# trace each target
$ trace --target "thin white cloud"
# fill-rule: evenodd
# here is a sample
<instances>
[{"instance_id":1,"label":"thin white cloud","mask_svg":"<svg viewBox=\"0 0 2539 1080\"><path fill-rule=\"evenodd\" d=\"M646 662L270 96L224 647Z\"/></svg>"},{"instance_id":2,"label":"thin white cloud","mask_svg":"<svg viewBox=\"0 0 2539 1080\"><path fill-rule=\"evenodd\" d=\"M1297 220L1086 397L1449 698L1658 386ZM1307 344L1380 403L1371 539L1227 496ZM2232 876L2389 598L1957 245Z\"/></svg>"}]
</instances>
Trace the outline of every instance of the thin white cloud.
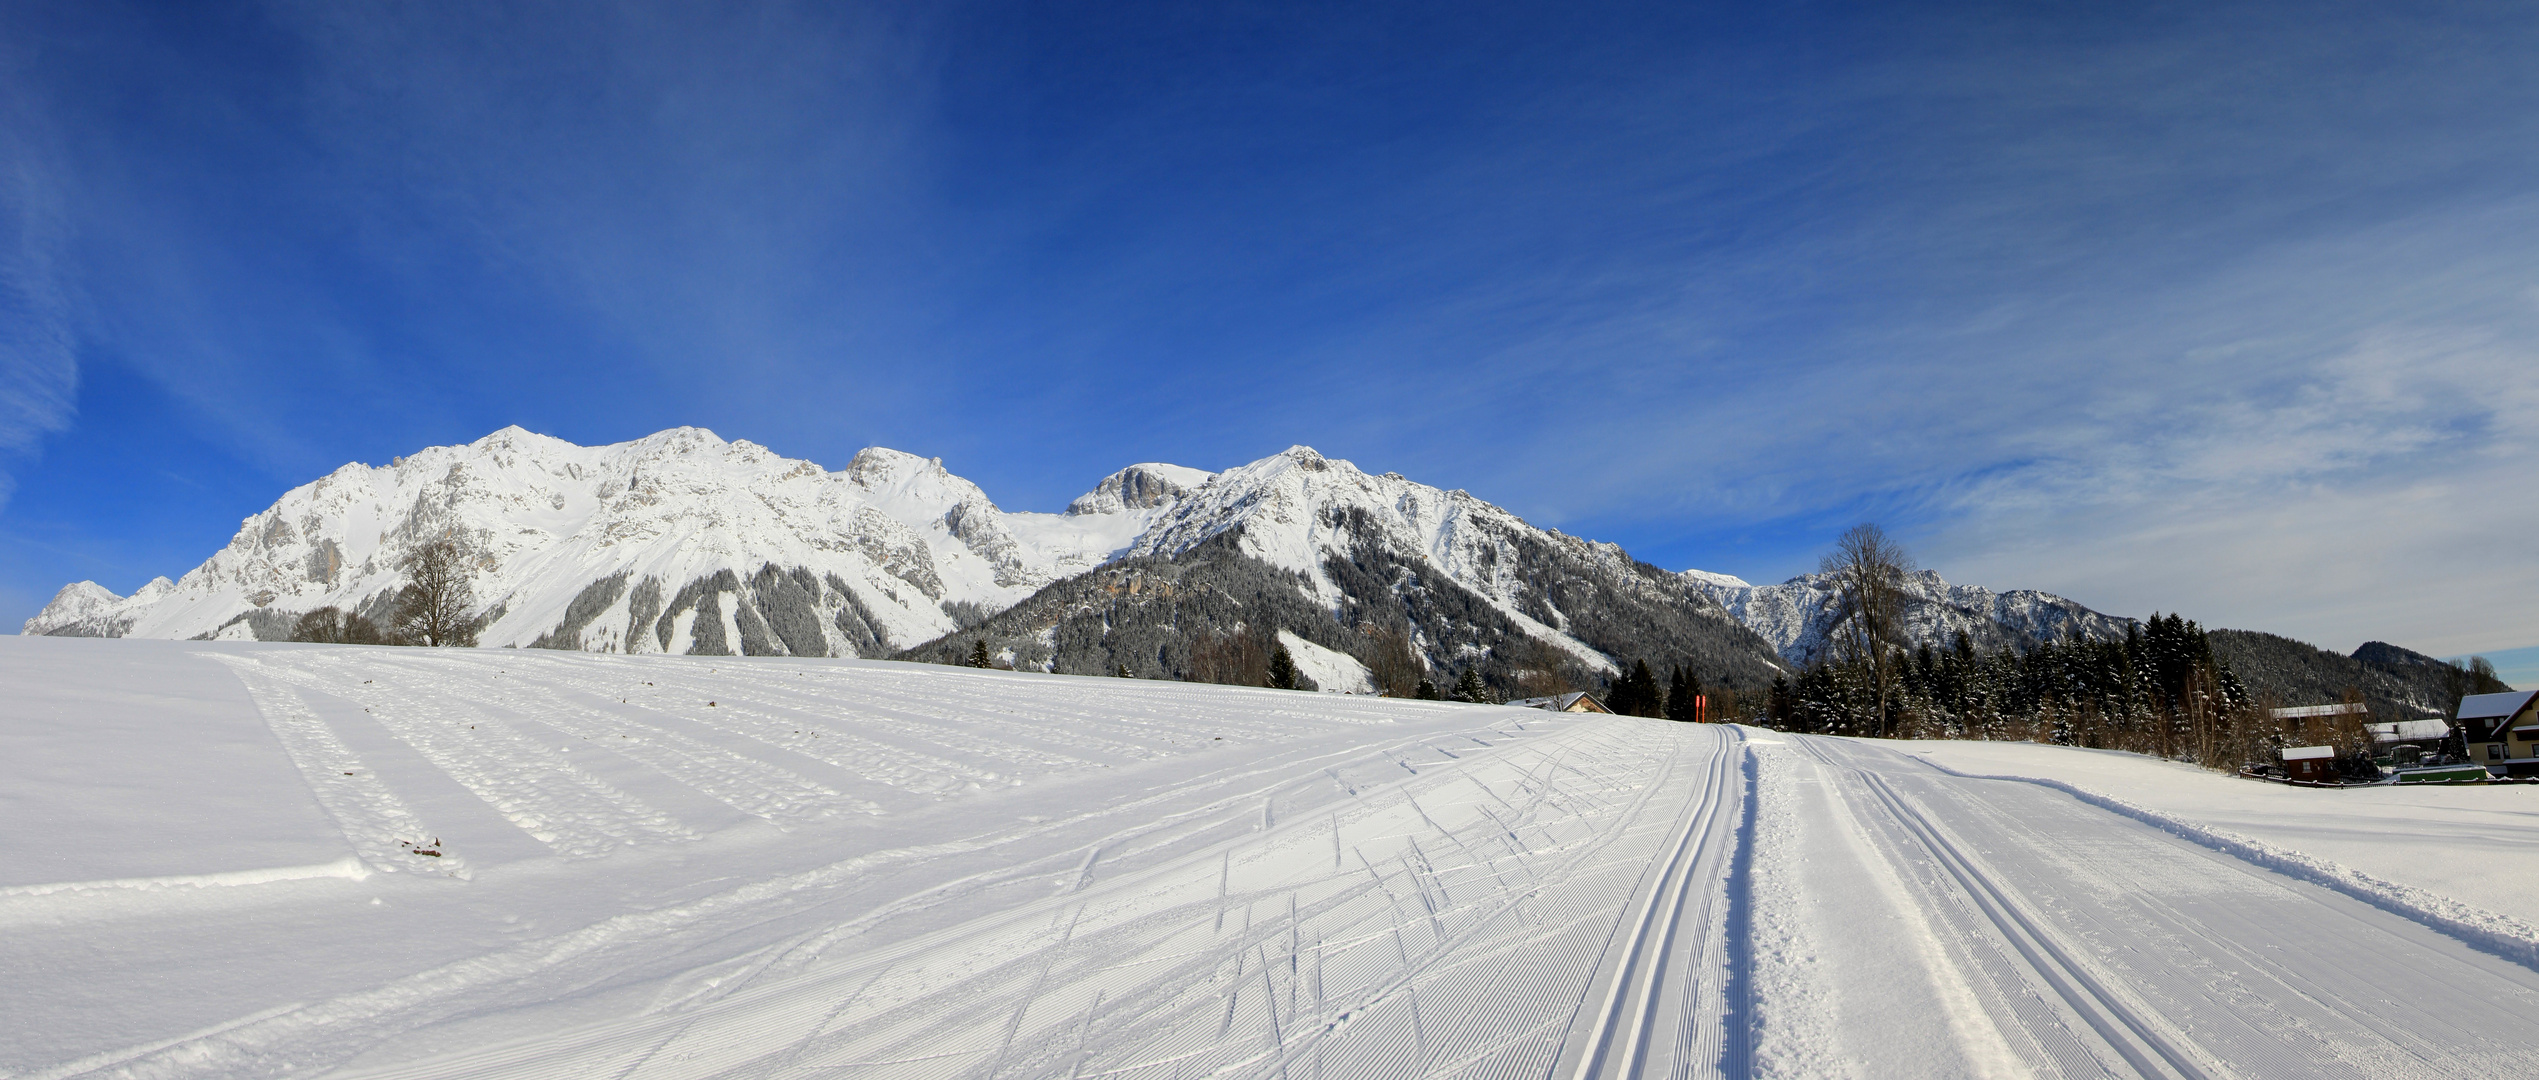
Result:
<instances>
[{"instance_id":1,"label":"thin white cloud","mask_svg":"<svg viewBox=\"0 0 2539 1080\"><path fill-rule=\"evenodd\" d=\"M1953 496L1959 516L1930 538L1933 558L1979 580L2054 589L2123 613L2180 610L2211 624L2265 628L2345 650L2376 637L2445 656L2539 638L2528 597L2539 595L2539 561L2530 558L2530 537L2539 536L2539 433L2527 420L2539 411L2539 350L2529 338L2504 339L2494 328L2381 327L2286 382L2249 380L2178 399L2125 401L2064 432L2052 458L1982 480Z\"/></svg>"},{"instance_id":2,"label":"thin white cloud","mask_svg":"<svg viewBox=\"0 0 2539 1080\"><path fill-rule=\"evenodd\" d=\"M49 131L30 105L31 96L7 74L15 66L0 55L0 508L16 487L7 462L34 450L42 436L66 428L74 413L78 371L71 307L59 261L68 229L59 191L58 157Z\"/></svg>"}]
</instances>

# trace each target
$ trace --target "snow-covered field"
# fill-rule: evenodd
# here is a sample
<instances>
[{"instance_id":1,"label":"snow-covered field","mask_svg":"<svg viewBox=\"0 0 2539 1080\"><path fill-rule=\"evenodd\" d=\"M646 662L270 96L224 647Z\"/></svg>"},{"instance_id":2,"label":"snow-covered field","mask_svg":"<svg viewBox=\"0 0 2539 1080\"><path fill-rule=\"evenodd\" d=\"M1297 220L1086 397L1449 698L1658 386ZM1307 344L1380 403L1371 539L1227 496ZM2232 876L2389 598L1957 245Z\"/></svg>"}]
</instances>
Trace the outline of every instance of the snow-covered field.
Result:
<instances>
[{"instance_id":1,"label":"snow-covered field","mask_svg":"<svg viewBox=\"0 0 2539 1080\"><path fill-rule=\"evenodd\" d=\"M0 1075L65 1076L1942 1076L2539 1076L2539 932L2532 932L2539 790L2320 792L2265 787L2135 758L2023 745L1859 743L1714 726L1369 698L850 661L17 638L0 640Z\"/></svg>"}]
</instances>

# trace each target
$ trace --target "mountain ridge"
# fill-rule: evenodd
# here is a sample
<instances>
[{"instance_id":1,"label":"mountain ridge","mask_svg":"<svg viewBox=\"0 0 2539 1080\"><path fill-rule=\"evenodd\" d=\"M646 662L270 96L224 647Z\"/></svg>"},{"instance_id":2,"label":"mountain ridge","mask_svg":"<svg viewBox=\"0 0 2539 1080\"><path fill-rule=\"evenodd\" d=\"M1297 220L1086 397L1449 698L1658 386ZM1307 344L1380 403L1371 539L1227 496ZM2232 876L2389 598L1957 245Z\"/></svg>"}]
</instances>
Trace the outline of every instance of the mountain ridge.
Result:
<instances>
[{"instance_id":1,"label":"mountain ridge","mask_svg":"<svg viewBox=\"0 0 2539 1080\"><path fill-rule=\"evenodd\" d=\"M1363 652L1368 636L1399 632L1428 672L1484 669L1506 681L1557 668L1599 683L1636 659L1710 667L1704 678L1751 687L1815 658L1831 610L1830 591L1811 575L1760 588L1725 574L1657 569L1611 544L1538 527L1472 494L1363 470L1302 445L1220 472L1147 461L1110 473L1057 514L1007 511L938 459L872 446L835 471L692 426L590 448L513 427L464 444L428 448L380 467L351 463L291 491L243 523L228 545L174 582L162 577L122 598L90 581L67 585L21 632L34 634L282 639L299 613L331 604L385 621L405 554L430 537L459 535L471 550L483 645L718 655L909 655L973 629L1021 640L1010 614L1041 593L1107 568L1135 566L1161 581L1165 567L1190 563L1261 602L1256 580L1292 579L1303 603L1355 638L1300 625L1276 627L1320 649ZM1907 585L1928 607L1917 633L1967 632L1982 645L2016 645L2067 633L2120 633L2126 622L2049 594L1950 585L1927 571ZM1006 652L1063 667L1057 646L1006 645ZM1282 601L1260 610L1273 621L1301 622Z\"/></svg>"}]
</instances>

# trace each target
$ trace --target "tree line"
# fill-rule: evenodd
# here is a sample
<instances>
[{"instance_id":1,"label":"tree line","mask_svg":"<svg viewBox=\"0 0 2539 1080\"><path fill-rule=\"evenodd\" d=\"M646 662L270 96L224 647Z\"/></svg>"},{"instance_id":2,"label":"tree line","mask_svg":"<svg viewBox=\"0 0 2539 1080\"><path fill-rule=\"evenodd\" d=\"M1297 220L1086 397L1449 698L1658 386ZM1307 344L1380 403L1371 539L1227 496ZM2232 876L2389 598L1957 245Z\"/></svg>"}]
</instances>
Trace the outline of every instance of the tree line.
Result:
<instances>
[{"instance_id":1,"label":"tree line","mask_svg":"<svg viewBox=\"0 0 2539 1080\"><path fill-rule=\"evenodd\" d=\"M1837 610L1826 652L1794 676L1776 677L1758 714L1746 719L1781 730L1880 737L2015 740L2130 751L2227 770L2262 759L2286 745L2331 745L2345 758L2369 760L2368 712L2277 720L2271 695L2251 692L2195 621L2173 613L2130 625L2123 639L2046 641L2025 649L1978 650L1961 630L1947 646L1908 640L1903 581L1914 566L1905 550L1873 524L1847 530L1819 566L1837 585ZM2484 658L2453 664L2453 696L2503 687ZM2340 697L2351 704L2364 701L2360 688L2347 688Z\"/></svg>"}]
</instances>

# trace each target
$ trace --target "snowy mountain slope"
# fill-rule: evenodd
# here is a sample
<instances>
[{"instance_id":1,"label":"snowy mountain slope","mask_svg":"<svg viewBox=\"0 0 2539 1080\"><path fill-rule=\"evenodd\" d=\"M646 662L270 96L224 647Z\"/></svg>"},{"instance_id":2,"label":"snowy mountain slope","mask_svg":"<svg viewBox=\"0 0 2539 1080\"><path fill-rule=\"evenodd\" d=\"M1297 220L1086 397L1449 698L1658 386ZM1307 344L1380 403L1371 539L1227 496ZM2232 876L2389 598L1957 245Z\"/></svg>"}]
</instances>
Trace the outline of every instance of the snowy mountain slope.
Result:
<instances>
[{"instance_id":1,"label":"snowy mountain slope","mask_svg":"<svg viewBox=\"0 0 2539 1080\"><path fill-rule=\"evenodd\" d=\"M1000 611L1053 579L1097 565L1125 545L1170 499L1147 489L1143 505L1063 515L1002 513L977 487L931 460L881 448L866 449L838 474L696 428L675 429L627 443L587 448L510 427L467 445L431 448L378 469L354 464L286 494L271 508L247 520L228 546L175 583L158 581L122 599L88 582L68 587L24 628L27 633L99 636L281 638L298 614L329 604L382 617L402 580L398 561L418 543L447 533L460 536L476 557L474 593L489 618L482 643L608 651L844 655L878 654L954 628L954 607Z\"/></svg>"},{"instance_id":2,"label":"snowy mountain slope","mask_svg":"<svg viewBox=\"0 0 2539 1080\"><path fill-rule=\"evenodd\" d=\"M1378 631L1401 630L1425 673L1442 683L1471 668L1502 689L1513 689L1529 672L1569 667L1573 681L1593 681L1638 658L1660 665L1692 661L1706 679L1746 686L1767 684L1773 671L1768 647L1682 578L1631 559L1620 548L1532 527L1507 511L1461 491L1440 490L1392 474L1374 475L1301 446L1219 474L1165 506L1118 561L1082 578L1062 582L982 626L902 654L913 659L958 660L980 639L1023 666L1099 674L1123 665L1146 677L1190 677L1193 651L1209 636L1242 627L1286 633L1370 663Z\"/></svg>"},{"instance_id":3,"label":"snowy mountain slope","mask_svg":"<svg viewBox=\"0 0 2539 1080\"><path fill-rule=\"evenodd\" d=\"M2023 647L2047 640L2121 638L2133 620L2102 614L2070 600L2034 590L1993 591L1979 586L1949 584L1934 571L1921 569L1906 576L1905 632L1909 641L1946 648L1962 632L1980 649ZM1770 642L1781 658L1802 667L1822 655L1840 613L1839 592L1828 574L1803 575L1777 585L1755 586L1726 575L1687 570L1681 577Z\"/></svg>"}]
</instances>

